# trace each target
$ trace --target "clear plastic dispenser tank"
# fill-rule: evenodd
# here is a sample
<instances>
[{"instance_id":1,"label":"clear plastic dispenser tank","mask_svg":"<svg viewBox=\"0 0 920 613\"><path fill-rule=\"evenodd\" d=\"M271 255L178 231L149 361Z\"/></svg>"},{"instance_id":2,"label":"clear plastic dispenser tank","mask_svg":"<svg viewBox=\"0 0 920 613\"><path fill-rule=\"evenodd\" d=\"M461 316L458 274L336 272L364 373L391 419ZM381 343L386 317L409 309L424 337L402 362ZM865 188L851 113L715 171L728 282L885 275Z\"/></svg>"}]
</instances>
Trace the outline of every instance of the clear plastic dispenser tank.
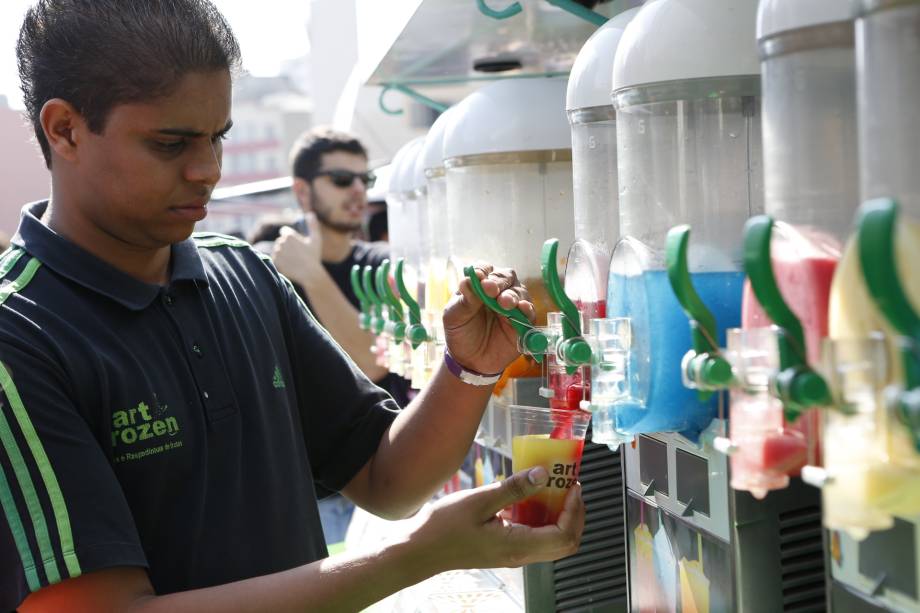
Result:
<instances>
[{"instance_id":1,"label":"clear plastic dispenser tank","mask_svg":"<svg viewBox=\"0 0 920 613\"><path fill-rule=\"evenodd\" d=\"M655 0L646 3L625 30L615 57L612 86L617 126L617 149L621 238L611 258L607 295L607 320L596 320L593 329L603 357L592 371L594 415L593 440L613 445L632 440L638 433L679 432L693 443L720 413L715 394L704 400L683 384L681 362L692 341L688 321L671 288L665 266L665 238L671 227L687 223L694 229L689 258L692 283L718 323L716 343L724 343L724 329L740 324L742 286L741 233L746 218L763 211L760 122L760 70L754 33L756 1L726 3L720 0Z\"/></svg>"},{"instance_id":2,"label":"clear plastic dispenser tank","mask_svg":"<svg viewBox=\"0 0 920 613\"><path fill-rule=\"evenodd\" d=\"M916 527L916 517L920 512L920 421L897 409L892 402L897 389L911 388L902 350L907 346L916 353L918 340L893 327L867 289L867 280L877 272L863 269L860 257L862 236L851 239L838 266L831 291L827 369L834 381L836 399L855 409L854 416L835 416L826 423L825 435L829 442L824 456L830 480L825 492L825 521L829 527L843 529L859 539L871 532L895 526L898 517ZM920 0L861 0L856 24L857 102L859 137L859 173L862 200L891 199L899 207L892 246L898 281L912 310L920 313L920 192L920 118L916 103L920 96ZM905 598L885 590L886 607ZM848 375L855 365L873 365ZM830 441L841 441L840 448L830 445ZM919 606L914 598L910 606Z\"/></svg>"},{"instance_id":3,"label":"clear plastic dispenser tank","mask_svg":"<svg viewBox=\"0 0 920 613\"><path fill-rule=\"evenodd\" d=\"M855 92L854 22L851 0L820 0L804 3L788 0L761 0L758 13L758 42L762 61L765 216L751 220L746 237L746 252L753 251L759 255L750 262L742 309L742 329L729 331L727 355L737 376L732 386L730 412L732 486L761 498L770 490L787 487L791 476L798 476L803 467L821 465L819 406L829 409L831 400L824 381L811 369L821 364L822 340L828 335L827 314L831 280L858 201ZM821 393L807 398L794 388L808 377ZM769 388L774 380L783 380L786 387L779 394Z\"/></svg>"},{"instance_id":4,"label":"clear plastic dispenser tank","mask_svg":"<svg viewBox=\"0 0 920 613\"><path fill-rule=\"evenodd\" d=\"M619 221L616 156L616 115L610 95L614 56L625 27L639 10L631 9L621 13L601 26L586 42L577 56L569 77L566 99L566 109L571 129L575 234L576 239L569 252L564 278L564 297L551 293L561 311L552 315L549 323L557 348L547 359L551 407L570 410L590 407L590 365L572 362L573 334L587 335L592 319L606 317L606 301L608 268L613 245L619 237ZM567 325L569 302L577 309L577 320L572 327Z\"/></svg>"},{"instance_id":5,"label":"clear plastic dispenser tank","mask_svg":"<svg viewBox=\"0 0 920 613\"><path fill-rule=\"evenodd\" d=\"M444 163L446 170L448 215L450 226L452 266L458 271L478 261L485 261L497 266L513 267L529 291L538 315L538 326L546 325L546 313L555 310L541 276L540 247L548 237L558 237L561 242L560 254L565 254L573 241L571 137L565 113L566 79L539 77L497 81L484 86L460 102L450 116L444 138ZM539 376L541 370L523 358L505 371L512 376Z\"/></svg>"},{"instance_id":6,"label":"clear plastic dispenser tank","mask_svg":"<svg viewBox=\"0 0 920 613\"><path fill-rule=\"evenodd\" d=\"M447 183L443 151L444 138L450 117L455 107L451 107L436 120L426 136L423 150L417 161L416 168L424 176L427 199L427 213L424 217L428 226L423 228L427 235L426 245L427 273L425 284L425 309L434 327L434 337L439 344L443 344L443 326L441 322L441 316L446 305L456 288L456 283L450 284L448 274L448 261L450 254L450 237L451 229L448 217L447 194Z\"/></svg>"},{"instance_id":7,"label":"clear plastic dispenser tank","mask_svg":"<svg viewBox=\"0 0 920 613\"><path fill-rule=\"evenodd\" d=\"M393 158L392 173L387 200L388 230L391 266L387 266L378 274L375 270L373 287L383 305L383 309L387 322L383 334L379 335L375 347L382 362L395 374L410 377L411 350L405 342L406 318L405 308L396 295L394 286L390 284L390 273L400 259L410 262L418 262L418 197L411 185L415 167L415 160L424 143L424 137L419 137L406 143ZM417 296L417 267L410 267L410 274L405 275L408 287L415 287Z\"/></svg>"},{"instance_id":8,"label":"clear plastic dispenser tank","mask_svg":"<svg viewBox=\"0 0 920 613\"><path fill-rule=\"evenodd\" d=\"M631 9L621 13L599 28L587 41L577 56L569 77L566 101L566 108L571 127L575 236L575 242L570 250L565 275L565 291L588 318L605 317L608 268L614 245L619 237L619 211L618 202L616 113L610 95L612 88L612 68L616 50L625 29L639 9Z\"/></svg>"}]
</instances>

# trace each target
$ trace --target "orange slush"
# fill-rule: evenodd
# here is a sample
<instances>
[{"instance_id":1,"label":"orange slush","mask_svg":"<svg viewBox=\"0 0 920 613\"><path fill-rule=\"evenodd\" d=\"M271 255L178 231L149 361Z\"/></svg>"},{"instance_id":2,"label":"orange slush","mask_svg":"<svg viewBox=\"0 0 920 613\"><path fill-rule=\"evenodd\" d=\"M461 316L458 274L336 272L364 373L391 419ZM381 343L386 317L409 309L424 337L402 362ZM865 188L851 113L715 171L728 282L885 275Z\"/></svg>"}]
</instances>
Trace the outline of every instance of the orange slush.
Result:
<instances>
[{"instance_id":1,"label":"orange slush","mask_svg":"<svg viewBox=\"0 0 920 613\"><path fill-rule=\"evenodd\" d=\"M514 436L512 440L512 463L514 472L542 465L549 474L549 483L540 493L514 505L512 509L512 521L534 527L555 524L561 513L567 492L576 481L578 476L584 443L584 439L554 439L548 434Z\"/></svg>"}]
</instances>

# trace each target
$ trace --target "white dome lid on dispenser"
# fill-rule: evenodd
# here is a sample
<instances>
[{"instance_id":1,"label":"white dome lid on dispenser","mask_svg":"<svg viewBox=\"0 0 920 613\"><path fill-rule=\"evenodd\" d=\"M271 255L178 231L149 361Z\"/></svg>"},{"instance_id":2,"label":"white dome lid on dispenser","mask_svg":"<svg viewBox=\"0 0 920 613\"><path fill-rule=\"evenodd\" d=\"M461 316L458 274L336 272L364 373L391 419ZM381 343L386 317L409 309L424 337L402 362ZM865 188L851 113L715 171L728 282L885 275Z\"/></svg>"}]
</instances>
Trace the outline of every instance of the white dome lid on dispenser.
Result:
<instances>
[{"instance_id":1,"label":"white dome lid on dispenser","mask_svg":"<svg viewBox=\"0 0 920 613\"><path fill-rule=\"evenodd\" d=\"M444 142L446 133L450 122L450 117L458 106L452 106L442 113L434 122L425 138L423 151L419 158L422 172L436 168L443 168L444 164Z\"/></svg>"},{"instance_id":2,"label":"white dome lid on dispenser","mask_svg":"<svg viewBox=\"0 0 920 613\"><path fill-rule=\"evenodd\" d=\"M396 154L392 163L393 169L390 184L390 193L395 193L397 194L413 190L413 183L415 164L416 158L420 149L424 142L424 137L416 137L404 145Z\"/></svg>"},{"instance_id":3,"label":"white dome lid on dispenser","mask_svg":"<svg viewBox=\"0 0 920 613\"><path fill-rule=\"evenodd\" d=\"M407 164L412 164L407 166L405 172L404 187L406 191L416 191L426 186L426 179L424 171L421 167L421 163L424 152L425 142L425 137L420 137L408 155L412 157L407 157Z\"/></svg>"},{"instance_id":4,"label":"white dome lid on dispenser","mask_svg":"<svg viewBox=\"0 0 920 613\"><path fill-rule=\"evenodd\" d=\"M755 34L757 3L751 0L648 0L626 28L616 53L613 67L612 90L647 84L694 79L761 74Z\"/></svg>"},{"instance_id":5,"label":"white dome lid on dispenser","mask_svg":"<svg viewBox=\"0 0 920 613\"><path fill-rule=\"evenodd\" d=\"M571 148L570 128L565 111L566 78L550 78L538 77L501 80L484 86L461 101L449 120L444 139L444 159L483 154L567 149Z\"/></svg>"},{"instance_id":6,"label":"white dome lid on dispenser","mask_svg":"<svg viewBox=\"0 0 920 613\"><path fill-rule=\"evenodd\" d=\"M813 26L853 20L856 12L853 0L760 0L757 17L757 39L761 40L782 32L791 31Z\"/></svg>"},{"instance_id":7,"label":"white dome lid on dispenser","mask_svg":"<svg viewBox=\"0 0 920 613\"><path fill-rule=\"evenodd\" d=\"M398 184L399 182L400 168L403 163L404 157L409 145L413 141L409 141L403 145L397 150L392 159L390 165L390 178L388 186L388 194L396 194L401 191Z\"/></svg>"},{"instance_id":8,"label":"white dome lid on dispenser","mask_svg":"<svg viewBox=\"0 0 920 613\"><path fill-rule=\"evenodd\" d=\"M576 58L569 76L566 97L566 111L611 105L610 93L612 89L612 68L616 50L627 25L638 12L640 8L633 8L619 14L605 23L587 40Z\"/></svg>"}]
</instances>

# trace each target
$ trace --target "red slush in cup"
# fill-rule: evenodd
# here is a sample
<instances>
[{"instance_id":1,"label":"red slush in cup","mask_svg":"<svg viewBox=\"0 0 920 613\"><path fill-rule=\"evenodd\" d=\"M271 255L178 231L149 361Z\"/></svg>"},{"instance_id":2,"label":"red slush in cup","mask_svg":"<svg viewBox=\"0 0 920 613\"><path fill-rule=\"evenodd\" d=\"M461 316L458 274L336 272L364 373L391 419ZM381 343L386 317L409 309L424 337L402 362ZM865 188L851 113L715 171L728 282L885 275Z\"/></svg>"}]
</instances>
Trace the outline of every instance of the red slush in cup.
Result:
<instances>
[{"instance_id":1,"label":"red slush in cup","mask_svg":"<svg viewBox=\"0 0 920 613\"><path fill-rule=\"evenodd\" d=\"M512 522L535 527L556 524L561 513L568 490L577 482L586 432L592 414L579 410L563 410L512 405L510 409L512 434L512 459L513 471L517 472L539 466L544 467L549 475L549 481L546 487L537 494L513 505L512 510Z\"/></svg>"}]
</instances>

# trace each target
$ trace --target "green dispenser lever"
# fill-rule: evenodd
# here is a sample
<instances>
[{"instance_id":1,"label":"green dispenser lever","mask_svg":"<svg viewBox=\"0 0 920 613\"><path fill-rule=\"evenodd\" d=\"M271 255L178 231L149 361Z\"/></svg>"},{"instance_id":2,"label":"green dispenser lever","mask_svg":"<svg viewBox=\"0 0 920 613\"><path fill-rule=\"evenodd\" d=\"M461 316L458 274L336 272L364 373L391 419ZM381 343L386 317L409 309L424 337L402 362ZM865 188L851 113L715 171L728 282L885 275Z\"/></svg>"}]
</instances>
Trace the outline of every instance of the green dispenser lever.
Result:
<instances>
[{"instance_id":1,"label":"green dispenser lever","mask_svg":"<svg viewBox=\"0 0 920 613\"><path fill-rule=\"evenodd\" d=\"M883 315L900 336L898 340L905 378L905 388L894 400L898 417L908 427L916 449L920 450L920 350L920 319L910 303L899 280L894 248L894 235L899 207L892 199L876 199L866 202L860 209L858 225L858 241L860 262L869 293Z\"/></svg>"},{"instance_id":2,"label":"green dispenser lever","mask_svg":"<svg viewBox=\"0 0 920 613\"><path fill-rule=\"evenodd\" d=\"M768 215L759 215L748 220L744 232L744 265L754 293L766 313L774 323L778 331L777 339L779 351L779 371L773 384L775 392L784 405L784 412L787 420L793 422L808 408L817 406L828 407L832 405L830 390L825 380L807 364L806 349L803 329L799 320L786 303L778 287L773 271L771 257L771 243L774 220Z\"/></svg>"},{"instance_id":3,"label":"green dispenser lever","mask_svg":"<svg viewBox=\"0 0 920 613\"><path fill-rule=\"evenodd\" d=\"M363 270L362 275L362 285L365 295L370 300L373 315L371 320L373 332L378 335L382 333L385 327L386 322L383 315L383 306L382 301L375 291L373 280L373 270L370 265L366 265Z\"/></svg>"},{"instance_id":4,"label":"green dispenser lever","mask_svg":"<svg viewBox=\"0 0 920 613\"><path fill-rule=\"evenodd\" d=\"M590 363L592 356L590 345L583 338L581 328L581 315L574 303L568 297L559 278L557 266L557 257L559 240L554 238L546 241L543 246L541 253L541 269L543 280L549 294L563 315L562 320L563 336L557 348L557 355L565 366L568 374L572 374L581 366Z\"/></svg>"},{"instance_id":5,"label":"green dispenser lever","mask_svg":"<svg viewBox=\"0 0 920 613\"><path fill-rule=\"evenodd\" d=\"M351 268L350 275L350 279L353 291L358 299L360 304L359 326L361 330L370 330L371 326L371 304L362 287L361 282L361 269L360 265L356 264Z\"/></svg>"},{"instance_id":6,"label":"green dispenser lever","mask_svg":"<svg viewBox=\"0 0 920 613\"><path fill-rule=\"evenodd\" d=\"M687 254L691 229L687 224L672 228L669 232L666 241L666 257L668 276L674 294L690 321L692 346L683 363L685 377L697 387L700 400L704 401L709 398L714 390L724 389L731 384L733 377L731 364L722 356L717 340L716 319L697 293L690 277Z\"/></svg>"},{"instance_id":7,"label":"green dispenser lever","mask_svg":"<svg viewBox=\"0 0 920 613\"><path fill-rule=\"evenodd\" d=\"M392 334L395 341L399 344L405 339L406 327L404 320L402 304L394 293L389 281L390 259L384 259L378 267L376 273L376 285L378 293L383 299L386 304L390 318L390 322L387 326L387 330Z\"/></svg>"},{"instance_id":8,"label":"green dispenser lever","mask_svg":"<svg viewBox=\"0 0 920 613\"><path fill-rule=\"evenodd\" d=\"M421 315L420 308L417 301L411 295L406 286L404 279L404 266L405 262L404 258L400 258L396 263L395 276L398 291L401 298L408 308L410 324L407 329L406 333L413 349L416 349L421 343L426 342L429 338L427 331L421 322Z\"/></svg>"},{"instance_id":9,"label":"green dispenser lever","mask_svg":"<svg viewBox=\"0 0 920 613\"><path fill-rule=\"evenodd\" d=\"M473 266L466 266L463 273L470 281L474 291L487 307L498 314L507 318L518 334L522 351L533 357L539 364L542 360L549 344L547 336L535 328L520 309L506 309L500 306L496 300L486 295L482 287L479 279Z\"/></svg>"}]
</instances>

